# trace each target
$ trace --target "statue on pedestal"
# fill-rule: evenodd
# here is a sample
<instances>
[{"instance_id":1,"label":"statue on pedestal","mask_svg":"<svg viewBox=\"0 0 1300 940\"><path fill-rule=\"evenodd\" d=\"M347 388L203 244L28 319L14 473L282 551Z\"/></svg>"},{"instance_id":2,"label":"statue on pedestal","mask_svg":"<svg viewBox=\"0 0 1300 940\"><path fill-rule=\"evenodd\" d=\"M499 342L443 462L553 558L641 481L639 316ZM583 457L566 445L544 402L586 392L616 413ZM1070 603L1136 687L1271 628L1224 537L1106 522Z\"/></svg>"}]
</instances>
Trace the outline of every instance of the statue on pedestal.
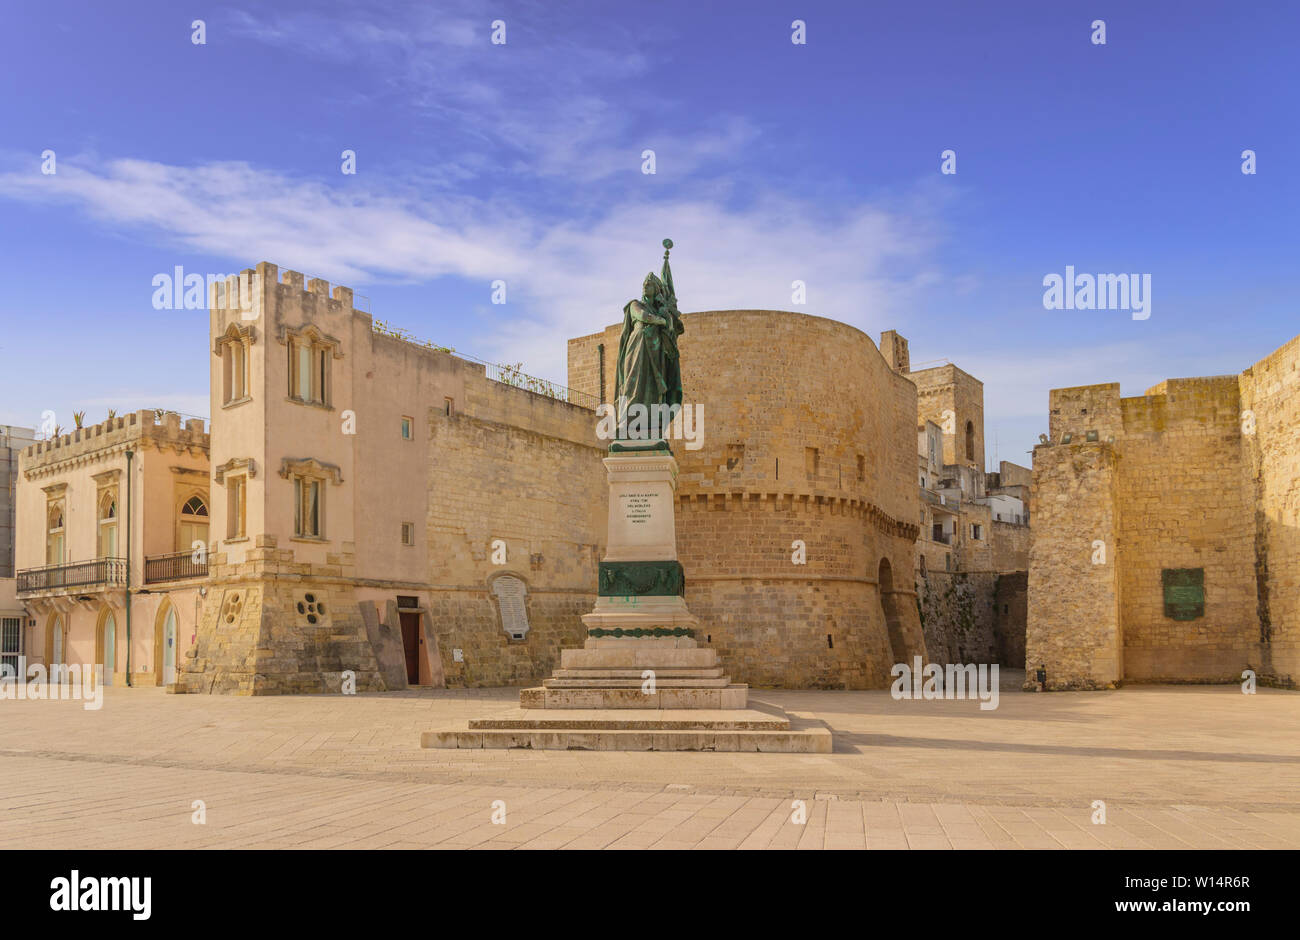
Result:
<instances>
[{"instance_id":1,"label":"statue on pedestal","mask_svg":"<svg viewBox=\"0 0 1300 940\"><path fill-rule=\"evenodd\" d=\"M661 419L640 426L661 429L675 417L681 407L683 398L677 337L685 331L677 306L669 262L670 238L663 241L665 249L662 277L649 272L644 281L642 297L631 301L623 307L624 319L617 363L615 391L619 439L645 439L643 435L628 432L629 424L636 429L638 413L646 418L658 415Z\"/></svg>"}]
</instances>

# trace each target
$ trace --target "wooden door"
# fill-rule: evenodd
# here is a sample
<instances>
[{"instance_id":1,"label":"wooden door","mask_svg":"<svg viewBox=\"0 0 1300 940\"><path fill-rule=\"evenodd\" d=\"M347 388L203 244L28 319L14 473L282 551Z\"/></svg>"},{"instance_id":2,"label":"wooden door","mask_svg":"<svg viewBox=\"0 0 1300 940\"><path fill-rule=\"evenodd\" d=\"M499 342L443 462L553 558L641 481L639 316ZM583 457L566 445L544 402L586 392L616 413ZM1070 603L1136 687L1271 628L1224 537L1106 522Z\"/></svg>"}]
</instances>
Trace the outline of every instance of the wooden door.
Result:
<instances>
[{"instance_id":1,"label":"wooden door","mask_svg":"<svg viewBox=\"0 0 1300 940\"><path fill-rule=\"evenodd\" d=\"M420 614L416 612L409 612L401 611L399 615L402 633L408 685L419 685L420 679L419 659L420 651Z\"/></svg>"}]
</instances>

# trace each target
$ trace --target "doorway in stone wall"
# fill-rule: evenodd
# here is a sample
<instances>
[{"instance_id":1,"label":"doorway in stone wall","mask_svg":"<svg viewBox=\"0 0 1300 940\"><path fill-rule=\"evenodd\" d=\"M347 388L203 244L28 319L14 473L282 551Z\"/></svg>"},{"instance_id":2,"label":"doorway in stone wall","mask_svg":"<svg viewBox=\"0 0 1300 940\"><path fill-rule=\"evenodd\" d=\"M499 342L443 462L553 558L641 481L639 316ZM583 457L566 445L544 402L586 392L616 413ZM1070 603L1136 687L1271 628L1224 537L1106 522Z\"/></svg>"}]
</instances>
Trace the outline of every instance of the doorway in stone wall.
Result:
<instances>
[{"instance_id":1,"label":"doorway in stone wall","mask_svg":"<svg viewBox=\"0 0 1300 940\"><path fill-rule=\"evenodd\" d=\"M399 617L402 635L408 685L415 686L420 684L420 670L419 666L420 646L420 613L416 611L399 610Z\"/></svg>"},{"instance_id":2,"label":"doorway in stone wall","mask_svg":"<svg viewBox=\"0 0 1300 940\"><path fill-rule=\"evenodd\" d=\"M893 663L908 662L910 651L903 634L903 622L900 614L898 597L895 593L891 564L887 558L882 558L878 572L878 588L881 606L886 625Z\"/></svg>"}]
</instances>

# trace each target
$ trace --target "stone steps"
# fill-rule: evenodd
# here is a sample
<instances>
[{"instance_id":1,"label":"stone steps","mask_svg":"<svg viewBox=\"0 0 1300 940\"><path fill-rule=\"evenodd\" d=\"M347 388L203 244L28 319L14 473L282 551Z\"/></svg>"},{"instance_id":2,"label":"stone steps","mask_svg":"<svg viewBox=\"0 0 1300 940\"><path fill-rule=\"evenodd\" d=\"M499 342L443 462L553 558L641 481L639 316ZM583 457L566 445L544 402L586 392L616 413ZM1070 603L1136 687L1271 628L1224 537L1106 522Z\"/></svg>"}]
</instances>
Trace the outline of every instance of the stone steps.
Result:
<instances>
[{"instance_id":1,"label":"stone steps","mask_svg":"<svg viewBox=\"0 0 1300 940\"><path fill-rule=\"evenodd\" d=\"M552 678L561 679L590 680L609 679L634 679L639 683L644 680L645 668L596 668L558 668L553 671ZM701 679L725 679L726 675L724 669L720 667L694 669L657 667L650 670L658 683L670 679L684 680Z\"/></svg>"},{"instance_id":2,"label":"stone steps","mask_svg":"<svg viewBox=\"0 0 1300 940\"><path fill-rule=\"evenodd\" d=\"M639 681L635 687L611 688L594 687L589 683L577 688L550 688L546 686L520 690L520 707L528 709L742 709L747 705L748 686L743 684L729 684L723 687L709 688L692 687L680 688L657 686L655 693L643 693Z\"/></svg>"},{"instance_id":3,"label":"stone steps","mask_svg":"<svg viewBox=\"0 0 1300 940\"><path fill-rule=\"evenodd\" d=\"M560 669L598 669L602 668L647 669L712 669L720 666L716 650L706 647L685 648L660 646L652 640L621 641L625 644L637 643L637 645L614 645L615 641L606 640L604 646L561 650ZM603 642L588 640L589 644Z\"/></svg>"},{"instance_id":4,"label":"stone steps","mask_svg":"<svg viewBox=\"0 0 1300 940\"><path fill-rule=\"evenodd\" d=\"M638 677L618 678L575 678L554 677L543 680L543 686L548 689L641 689L646 681ZM729 678L724 675L716 677L669 678L655 677L655 689L679 688L695 689L726 688L731 684Z\"/></svg>"},{"instance_id":5,"label":"stone steps","mask_svg":"<svg viewBox=\"0 0 1300 940\"><path fill-rule=\"evenodd\" d=\"M430 748L649 751L685 751L831 753L832 733L822 722L791 718L779 709L675 710L639 709L616 713L594 709L577 709L551 714L521 709L512 713L472 720L455 728L422 733L421 747Z\"/></svg>"},{"instance_id":6,"label":"stone steps","mask_svg":"<svg viewBox=\"0 0 1300 940\"><path fill-rule=\"evenodd\" d=\"M521 709L509 715L468 720L468 730L751 730L783 731L791 729L791 721L785 713L775 714L755 709L735 710L631 710L618 714L597 710L568 710L557 714Z\"/></svg>"}]
</instances>

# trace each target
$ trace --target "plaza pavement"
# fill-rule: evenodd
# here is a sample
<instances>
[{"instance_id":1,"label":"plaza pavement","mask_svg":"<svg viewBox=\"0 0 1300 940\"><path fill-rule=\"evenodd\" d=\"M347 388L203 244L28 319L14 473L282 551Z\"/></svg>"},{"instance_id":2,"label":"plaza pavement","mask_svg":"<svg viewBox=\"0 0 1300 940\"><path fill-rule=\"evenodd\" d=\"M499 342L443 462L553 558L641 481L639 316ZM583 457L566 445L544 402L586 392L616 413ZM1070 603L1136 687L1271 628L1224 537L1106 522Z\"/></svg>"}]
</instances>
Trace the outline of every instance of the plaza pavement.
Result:
<instances>
[{"instance_id":1,"label":"plaza pavement","mask_svg":"<svg viewBox=\"0 0 1300 940\"><path fill-rule=\"evenodd\" d=\"M1030 694L1014 691L1024 673L1010 673L997 710L981 712L978 701L894 701L886 691L754 691L751 698L827 724L835 734L830 755L420 749L420 732L517 707L516 689L252 698L167 694L157 689L107 688L101 711L86 711L80 702L0 701L0 848L390 847L395 848L1300 848L1300 693L1266 689L1248 697L1236 686L1135 686L1111 692ZM794 800L806 801L806 823L791 822ZM1095 800L1106 802L1106 824L1092 824ZM194 824L194 801L203 801L206 824ZM497 800L504 802L505 824L491 822Z\"/></svg>"}]
</instances>

